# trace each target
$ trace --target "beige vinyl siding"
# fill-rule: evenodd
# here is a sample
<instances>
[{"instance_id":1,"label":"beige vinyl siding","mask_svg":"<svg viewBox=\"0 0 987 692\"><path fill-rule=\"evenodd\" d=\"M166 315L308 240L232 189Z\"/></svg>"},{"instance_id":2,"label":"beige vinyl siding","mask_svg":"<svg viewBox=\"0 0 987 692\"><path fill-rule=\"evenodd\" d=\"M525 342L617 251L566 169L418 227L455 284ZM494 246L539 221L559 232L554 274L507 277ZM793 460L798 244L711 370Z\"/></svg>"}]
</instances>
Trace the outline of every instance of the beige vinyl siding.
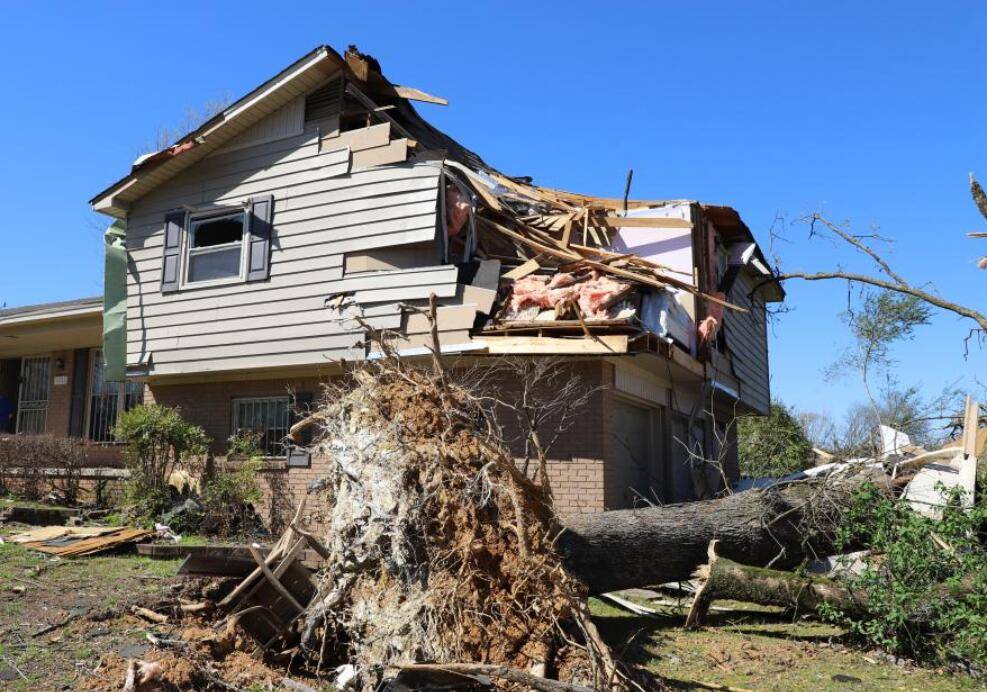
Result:
<instances>
[{"instance_id":1,"label":"beige vinyl siding","mask_svg":"<svg viewBox=\"0 0 987 692\"><path fill-rule=\"evenodd\" d=\"M151 376L328 363L327 358L355 358L363 355L363 333L352 320L341 319L325 306L326 297L339 292L352 293L375 327L397 329L410 318L401 316L399 302L425 300L432 292L449 303L461 295L455 266L427 266L344 276L343 260L345 253L434 241L436 235L440 170L436 164L394 164L353 171L350 165L353 152L388 147L390 126L378 126L327 137L325 130L313 131L309 122L304 133L243 147L235 143L181 173L134 204L128 216L128 362L132 365L151 363ZM271 272L268 281L186 289L165 295L160 292L161 260L165 212L186 206L237 205L254 195L274 196ZM451 311L442 329L459 339L469 316ZM246 135L278 130L264 125ZM413 321L411 333L422 333L420 320Z\"/></svg>"},{"instance_id":2,"label":"beige vinyl siding","mask_svg":"<svg viewBox=\"0 0 987 692\"><path fill-rule=\"evenodd\" d=\"M305 97L298 97L286 105L247 129L232 142L217 151L230 151L280 139L290 136L300 134L304 126Z\"/></svg>"},{"instance_id":3,"label":"beige vinyl siding","mask_svg":"<svg viewBox=\"0 0 987 692\"><path fill-rule=\"evenodd\" d=\"M280 179L265 187L262 183L236 188L220 197L210 198L205 195L177 198L150 211L138 205L135 213L128 217L128 231L127 244L134 260L139 261L154 256L150 251L161 247L162 241L163 216L166 212L186 205L191 206L211 204L233 206L254 195L274 194L278 211L286 217L279 225L345 215L335 212L335 204L363 199L377 198L381 216L391 219L396 212L384 210L401 205L401 200L392 202L390 196L430 189L437 190L438 167L427 165L403 165L371 169L346 176L322 175L308 171L301 184L284 186ZM365 211L358 213L356 217L316 222L314 230L357 224L365 218ZM294 228L286 237L295 234Z\"/></svg>"},{"instance_id":4,"label":"beige vinyl siding","mask_svg":"<svg viewBox=\"0 0 987 692\"><path fill-rule=\"evenodd\" d=\"M748 296L753 285L749 270L742 268L730 292L729 300L739 306L747 308L750 312L742 313L726 309L724 319L728 346L732 353L734 370L740 382L740 400L759 412L767 414L770 402L768 351L765 310L762 302L753 303Z\"/></svg>"},{"instance_id":5,"label":"beige vinyl siding","mask_svg":"<svg viewBox=\"0 0 987 692\"><path fill-rule=\"evenodd\" d=\"M326 50L320 49L282 72L208 122L212 127L203 133L202 143L181 155L168 159L150 170L124 179L105 192L95 202L95 209L122 216L123 209L133 209L132 204L140 202L145 194L192 167L220 148L236 142L237 137L265 118L271 116L294 100L319 86L339 71L326 58Z\"/></svg>"}]
</instances>

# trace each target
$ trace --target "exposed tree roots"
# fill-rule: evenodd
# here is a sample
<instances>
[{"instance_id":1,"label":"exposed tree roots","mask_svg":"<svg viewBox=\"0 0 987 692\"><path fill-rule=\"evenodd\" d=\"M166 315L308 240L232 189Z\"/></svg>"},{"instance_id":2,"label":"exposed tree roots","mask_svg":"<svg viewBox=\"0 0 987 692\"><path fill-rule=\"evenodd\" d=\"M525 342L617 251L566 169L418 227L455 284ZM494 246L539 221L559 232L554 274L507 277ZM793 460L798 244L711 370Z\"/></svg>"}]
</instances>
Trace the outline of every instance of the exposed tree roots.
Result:
<instances>
[{"instance_id":1,"label":"exposed tree roots","mask_svg":"<svg viewBox=\"0 0 987 692\"><path fill-rule=\"evenodd\" d=\"M450 381L435 363L436 373L411 368L391 357L354 369L349 382L327 390L317 415L316 453L330 460L331 468L313 487L327 496L331 512L325 543L331 553L320 574L319 593L304 616L303 649L327 671L344 664L355 665L357 688L372 691L391 671L427 664L450 671L466 666L489 677L503 689L596 690L660 689L658 681L632 680L599 637L585 607L586 587L565 570L552 544L560 532L545 489L524 478L471 393Z\"/></svg>"}]
</instances>

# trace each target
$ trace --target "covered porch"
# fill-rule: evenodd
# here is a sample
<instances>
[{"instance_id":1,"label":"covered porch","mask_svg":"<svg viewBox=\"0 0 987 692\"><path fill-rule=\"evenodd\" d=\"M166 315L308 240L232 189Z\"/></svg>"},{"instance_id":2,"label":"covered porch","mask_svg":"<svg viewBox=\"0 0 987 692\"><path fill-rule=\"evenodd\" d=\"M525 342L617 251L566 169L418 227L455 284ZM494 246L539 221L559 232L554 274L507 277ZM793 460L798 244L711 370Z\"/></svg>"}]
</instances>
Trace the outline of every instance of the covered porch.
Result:
<instances>
[{"instance_id":1,"label":"covered porch","mask_svg":"<svg viewBox=\"0 0 987 692\"><path fill-rule=\"evenodd\" d=\"M0 434L46 434L83 439L98 443L112 443L112 430L120 411L140 401L143 386L135 384L126 385L104 382L101 352L102 332L102 297L75 300L0 310Z\"/></svg>"}]
</instances>

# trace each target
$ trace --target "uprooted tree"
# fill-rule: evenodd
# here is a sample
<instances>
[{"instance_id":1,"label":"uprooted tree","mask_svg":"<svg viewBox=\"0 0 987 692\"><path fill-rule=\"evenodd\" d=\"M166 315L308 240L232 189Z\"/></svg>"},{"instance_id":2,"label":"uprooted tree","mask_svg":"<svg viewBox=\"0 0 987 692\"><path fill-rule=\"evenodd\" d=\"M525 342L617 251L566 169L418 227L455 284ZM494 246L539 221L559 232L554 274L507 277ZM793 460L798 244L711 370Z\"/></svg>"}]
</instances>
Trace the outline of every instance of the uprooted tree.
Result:
<instances>
[{"instance_id":1,"label":"uprooted tree","mask_svg":"<svg viewBox=\"0 0 987 692\"><path fill-rule=\"evenodd\" d=\"M616 663L587 614L584 585L566 571L553 543L561 528L554 516L546 488L523 476L476 397L446 376L437 360L433 372L407 366L398 359L388 359L356 368L342 387L329 389L317 414L319 431L314 447L331 462L329 470L312 488L326 496L330 510L326 540L330 555L319 573L319 592L305 614L301 646L325 667L354 664L362 690L373 690L386 675L427 663L443 665L447 671L482 674L504 683L548 690L651 688L656 683L634 679Z\"/></svg>"},{"instance_id":2,"label":"uprooted tree","mask_svg":"<svg viewBox=\"0 0 987 692\"><path fill-rule=\"evenodd\" d=\"M331 463L328 471L310 490L324 495L330 508L325 539L330 555L319 573L319 590L303 617L301 648L324 669L352 663L363 690L374 689L380 680L398 671L435 669L486 675L505 684L537 689L648 689L658 684L620 666L598 635L585 607L587 594L686 579L705 561L709 540L720 539L725 554L762 564L792 565L815 550L828 551L838 515L855 483L796 483L704 502L598 514L561 524L553 511L543 472L534 482L521 472L483 398L445 372L436 357L431 370L413 367L393 356L353 367L346 381L328 388L320 406L309 419L317 424L315 451Z\"/></svg>"}]
</instances>

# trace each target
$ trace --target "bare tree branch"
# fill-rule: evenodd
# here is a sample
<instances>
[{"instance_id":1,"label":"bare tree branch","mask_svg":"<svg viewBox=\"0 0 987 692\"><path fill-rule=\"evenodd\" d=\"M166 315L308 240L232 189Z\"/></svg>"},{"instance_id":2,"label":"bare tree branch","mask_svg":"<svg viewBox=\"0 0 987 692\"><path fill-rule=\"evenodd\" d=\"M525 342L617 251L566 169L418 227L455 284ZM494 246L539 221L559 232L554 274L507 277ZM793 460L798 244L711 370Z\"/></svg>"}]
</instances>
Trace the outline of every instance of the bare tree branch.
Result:
<instances>
[{"instance_id":1,"label":"bare tree branch","mask_svg":"<svg viewBox=\"0 0 987 692\"><path fill-rule=\"evenodd\" d=\"M974 202L981 214L987 219L987 195L981 186L976 180L972 172L969 175L971 192Z\"/></svg>"},{"instance_id":2,"label":"bare tree branch","mask_svg":"<svg viewBox=\"0 0 987 692\"><path fill-rule=\"evenodd\" d=\"M899 275L893 271L886 261L872 248L862 241L862 236L855 236L850 234L837 225L831 222L818 213L810 215L808 222L813 232L817 223L823 225L842 239L870 257L887 275L897 283L901 285L907 285L907 281Z\"/></svg>"},{"instance_id":3,"label":"bare tree branch","mask_svg":"<svg viewBox=\"0 0 987 692\"><path fill-rule=\"evenodd\" d=\"M987 316L975 310L944 299L934 294L906 283L898 283L859 273L840 271L808 273L801 272L781 273L774 278L759 282L754 288L752 293L762 286L773 281L784 281L794 279L799 279L810 281L842 279L852 282L870 285L913 296L941 309L954 313L962 317L970 319L976 322L981 330L987 333Z\"/></svg>"}]
</instances>

